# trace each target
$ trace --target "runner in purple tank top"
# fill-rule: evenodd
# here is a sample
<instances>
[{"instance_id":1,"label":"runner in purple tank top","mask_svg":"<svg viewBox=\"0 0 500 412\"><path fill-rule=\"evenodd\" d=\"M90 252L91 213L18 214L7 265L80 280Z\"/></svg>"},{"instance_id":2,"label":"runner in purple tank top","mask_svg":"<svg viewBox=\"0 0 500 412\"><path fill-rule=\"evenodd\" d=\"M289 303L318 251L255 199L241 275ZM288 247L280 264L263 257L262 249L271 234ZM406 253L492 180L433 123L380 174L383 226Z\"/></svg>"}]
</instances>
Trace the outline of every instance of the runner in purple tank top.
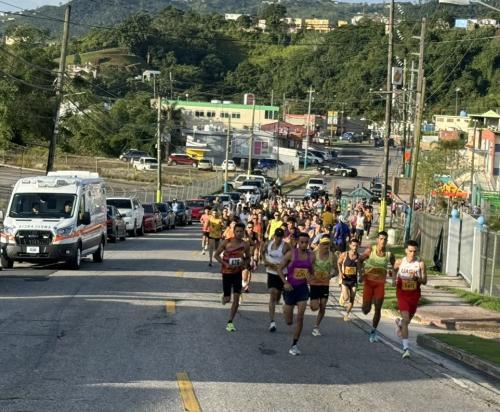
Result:
<instances>
[{"instance_id":1,"label":"runner in purple tank top","mask_svg":"<svg viewBox=\"0 0 500 412\"><path fill-rule=\"evenodd\" d=\"M302 332L304 315L309 295L308 281L313 275L314 255L309 249L309 243L310 239L307 233L299 233L297 248L293 249L285 254L281 263L278 268L277 272L284 284L284 288L283 297L285 302L283 311L285 319L288 325L293 325L293 312L294 306L297 306L296 324L292 346L289 351L290 354L295 356L301 353L297 346L298 341ZM283 272L284 267L287 267L287 273L286 278Z\"/></svg>"}]
</instances>

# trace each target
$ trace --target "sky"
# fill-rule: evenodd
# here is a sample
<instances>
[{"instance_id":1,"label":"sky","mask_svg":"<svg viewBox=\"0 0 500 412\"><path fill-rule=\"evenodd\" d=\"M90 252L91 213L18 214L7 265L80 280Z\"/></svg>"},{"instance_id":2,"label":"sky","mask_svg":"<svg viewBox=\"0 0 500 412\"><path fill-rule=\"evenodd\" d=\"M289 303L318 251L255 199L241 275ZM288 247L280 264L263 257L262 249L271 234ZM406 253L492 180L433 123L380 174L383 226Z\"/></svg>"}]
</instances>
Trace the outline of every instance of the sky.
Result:
<instances>
[{"instance_id":1,"label":"sky","mask_svg":"<svg viewBox=\"0 0 500 412\"><path fill-rule=\"evenodd\" d=\"M19 8L28 9L34 9L41 6L46 5L56 5L63 4L67 2L67 0L5 0L5 3L11 4L12 6L7 6L4 2L0 2L0 10L7 11L19 11ZM11 7L15 6L17 7Z\"/></svg>"}]
</instances>

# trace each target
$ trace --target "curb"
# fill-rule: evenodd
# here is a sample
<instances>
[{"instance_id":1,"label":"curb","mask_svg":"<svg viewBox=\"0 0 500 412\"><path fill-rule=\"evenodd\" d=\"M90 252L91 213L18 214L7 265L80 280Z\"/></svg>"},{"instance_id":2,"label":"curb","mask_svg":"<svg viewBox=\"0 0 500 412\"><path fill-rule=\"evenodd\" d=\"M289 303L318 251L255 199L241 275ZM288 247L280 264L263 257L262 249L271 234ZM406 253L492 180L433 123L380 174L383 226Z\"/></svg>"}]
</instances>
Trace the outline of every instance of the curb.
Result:
<instances>
[{"instance_id":1,"label":"curb","mask_svg":"<svg viewBox=\"0 0 500 412\"><path fill-rule=\"evenodd\" d=\"M475 369L487 374L495 379L500 380L500 368L489 362L481 359L476 356L442 342L428 335L417 335L417 341L418 345L424 348L433 350L447 355Z\"/></svg>"}]
</instances>

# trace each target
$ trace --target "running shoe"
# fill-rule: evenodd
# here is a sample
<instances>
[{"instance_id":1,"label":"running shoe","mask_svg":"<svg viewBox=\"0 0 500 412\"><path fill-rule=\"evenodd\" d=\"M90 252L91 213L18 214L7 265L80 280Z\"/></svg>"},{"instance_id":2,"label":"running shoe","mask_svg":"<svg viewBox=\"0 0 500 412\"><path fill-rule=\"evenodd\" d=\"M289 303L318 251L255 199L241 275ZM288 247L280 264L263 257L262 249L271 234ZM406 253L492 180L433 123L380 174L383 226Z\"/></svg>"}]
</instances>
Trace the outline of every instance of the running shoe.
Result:
<instances>
[{"instance_id":1,"label":"running shoe","mask_svg":"<svg viewBox=\"0 0 500 412\"><path fill-rule=\"evenodd\" d=\"M369 336L369 340L372 344L373 343L378 341L378 338L375 330L373 331L371 331Z\"/></svg>"},{"instance_id":2,"label":"running shoe","mask_svg":"<svg viewBox=\"0 0 500 412\"><path fill-rule=\"evenodd\" d=\"M319 328L315 327L314 329L313 327L312 334L314 336L321 336L321 332L320 332Z\"/></svg>"},{"instance_id":3,"label":"running shoe","mask_svg":"<svg viewBox=\"0 0 500 412\"><path fill-rule=\"evenodd\" d=\"M212 262L209 262L208 265L210 267L212 267Z\"/></svg>"},{"instance_id":4,"label":"running shoe","mask_svg":"<svg viewBox=\"0 0 500 412\"><path fill-rule=\"evenodd\" d=\"M293 345L289 350L289 354L295 356L297 356L301 354L301 352L297 346L298 345Z\"/></svg>"},{"instance_id":5,"label":"running shoe","mask_svg":"<svg viewBox=\"0 0 500 412\"><path fill-rule=\"evenodd\" d=\"M347 314L345 315L344 316L344 321L346 321L346 322L351 320L350 316Z\"/></svg>"},{"instance_id":6,"label":"running shoe","mask_svg":"<svg viewBox=\"0 0 500 412\"><path fill-rule=\"evenodd\" d=\"M269 331L271 332L275 332L276 330L276 323L273 321L270 322Z\"/></svg>"},{"instance_id":7,"label":"running shoe","mask_svg":"<svg viewBox=\"0 0 500 412\"><path fill-rule=\"evenodd\" d=\"M224 304L229 303L225 300L225 296L223 295L222 294L221 301L222 305L226 305Z\"/></svg>"},{"instance_id":8,"label":"running shoe","mask_svg":"<svg viewBox=\"0 0 500 412\"><path fill-rule=\"evenodd\" d=\"M207 254L206 253L206 251L203 247L201 253L203 255Z\"/></svg>"},{"instance_id":9,"label":"running shoe","mask_svg":"<svg viewBox=\"0 0 500 412\"><path fill-rule=\"evenodd\" d=\"M339 299L339 304L340 306L344 306L344 297L342 293L341 292Z\"/></svg>"},{"instance_id":10,"label":"running shoe","mask_svg":"<svg viewBox=\"0 0 500 412\"><path fill-rule=\"evenodd\" d=\"M409 349L407 348L408 349L404 349L402 356L403 359L406 359L411 357L411 355Z\"/></svg>"},{"instance_id":11,"label":"running shoe","mask_svg":"<svg viewBox=\"0 0 500 412\"><path fill-rule=\"evenodd\" d=\"M395 321L396 326L396 330L395 332L398 337L401 338L402 334L401 318L396 318Z\"/></svg>"},{"instance_id":12,"label":"running shoe","mask_svg":"<svg viewBox=\"0 0 500 412\"><path fill-rule=\"evenodd\" d=\"M236 330L236 329L233 323L232 322L228 322L226 326L226 330L229 332L235 332Z\"/></svg>"}]
</instances>

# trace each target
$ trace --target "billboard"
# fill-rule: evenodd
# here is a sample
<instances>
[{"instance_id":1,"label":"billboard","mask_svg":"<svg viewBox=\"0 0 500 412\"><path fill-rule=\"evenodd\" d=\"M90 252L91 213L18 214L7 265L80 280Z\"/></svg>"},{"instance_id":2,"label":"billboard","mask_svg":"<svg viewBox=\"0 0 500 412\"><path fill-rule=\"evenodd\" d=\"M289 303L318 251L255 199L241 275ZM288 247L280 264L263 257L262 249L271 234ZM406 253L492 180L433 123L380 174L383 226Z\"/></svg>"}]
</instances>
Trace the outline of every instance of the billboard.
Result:
<instances>
[{"instance_id":1,"label":"billboard","mask_svg":"<svg viewBox=\"0 0 500 412\"><path fill-rule=\"evenodd\" d=\"M337 125L338 123L338 111L328 111L327 118L327 124L330 125Z\"/></svg>"}]
</instances>

